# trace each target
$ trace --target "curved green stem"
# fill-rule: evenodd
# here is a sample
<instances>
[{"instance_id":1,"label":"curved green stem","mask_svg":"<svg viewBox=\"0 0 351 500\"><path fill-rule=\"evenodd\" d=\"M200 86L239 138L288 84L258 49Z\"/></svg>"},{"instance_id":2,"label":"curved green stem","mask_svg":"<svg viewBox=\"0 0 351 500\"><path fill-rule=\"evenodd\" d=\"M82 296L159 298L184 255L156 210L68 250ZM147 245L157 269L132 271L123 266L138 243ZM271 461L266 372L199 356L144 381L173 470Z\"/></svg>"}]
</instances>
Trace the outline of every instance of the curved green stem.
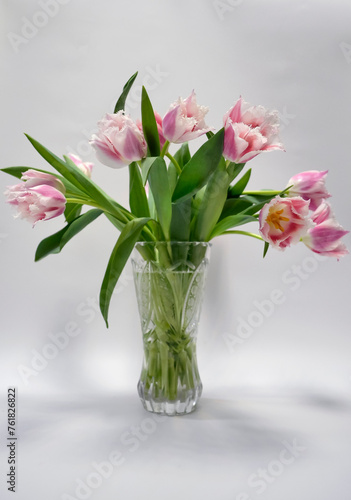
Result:
<instances>
[{"instance_id":1,"label":"curved green stem","mask_svg":"<svg viewBox=\"0 0 351 500\"><path fill-rule=\"evenodd\" d=\"M182 172L181 168L177 161L175 159L171 154L167 152L165 155L166 156L169 158L176 168L176 169L179 176Z\"/></svg>"},{"instance_id":2,"label":"curved green stem","mask_svg":"<svg viewBox=\"0 0 351 500\"><path fill-rule=\"evenodd\" d=\"M257 239L261 241L264 241L262 237L254 233L244 231L236 230L230 230L222 233L222 235L229 234L237 234L249 236Z\"/></svg>"},{"instance_id":3,"label":"curved green stem","mask_svg":"<svg viewBox=\"0 0 351 500\"><path fill-rule=\"evenodd\" d=\"M246 195L251 196L249 195L255 196L259 195L260 196L264 196L266 195L270 197L271 196L276 196L282 193L282 191L268 190L264 190L260 191L245 191L241 194L244 195Z\"/></svg>"},{"instance_id":4,"label":"curved green stem","mask_svg":"<svg viewBox=\"0 0 351 500\"><path fill-rule=\"evenodd\" d=\"M105 209L98 204L88 199L83 199L76 197L72 198L68 197L66 199L67 203L73 203L77 204L93 206L93 207L98 208L102 210L106 211ZM110 214L113 215L115 214Z\"/></svg>"},{"instance_id":5,"label":"curved green stem","mask_svg":"<svg viewBox=\"0 0 351 500\"><path fill-rule=\"evenodd\" d=\"M162 148L160 155L162 158L168 153L168 149L170 144L170 141L166 140L163 147Z\"/></svg>"}]
</instances>

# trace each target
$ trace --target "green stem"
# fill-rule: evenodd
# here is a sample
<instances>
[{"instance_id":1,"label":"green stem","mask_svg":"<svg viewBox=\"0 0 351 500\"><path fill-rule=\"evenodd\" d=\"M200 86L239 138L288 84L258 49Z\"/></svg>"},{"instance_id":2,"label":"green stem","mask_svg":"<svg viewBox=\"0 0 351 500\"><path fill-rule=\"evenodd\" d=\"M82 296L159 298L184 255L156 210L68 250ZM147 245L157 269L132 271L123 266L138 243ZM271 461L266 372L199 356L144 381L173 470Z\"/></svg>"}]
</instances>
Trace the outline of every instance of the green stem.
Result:
<instances>
[{"instance_id":1,"label":"green stem","mask_svg":"<svg viewBox=\"0 0 351 500\"><path fill-rule=\"evenodd\" d=\"M276 196L282 193L282 191L268 190L264 190L260 191L245 191L241 194L244 195L249 195L256 196L258 195L263 196L267 195L268 196Z\"/></svg>"},{"instance_id":2,"label":"green stem","mask_svg":"<svg viewBox=\"0 0 351 500\"><path fill-rule=\"evenodd\" d=\"M177 161L175 159L171 154L167 152L165 155L166 156L169 158L176 168L176 169L179 176L182 172L181 168Z\"/></svg>"},{"instance_id":3,"label":"green stem","mask_svg":"<svg viewBox=\"0 0 351 500\"><path fill-rule=\"evenodd\" d=\"M161 151L160 156L163 158L166 154L167 152L168 154L168 148L170 144L171 143L167 140L166 140L164 145Z\"/></svg>"},{"instance_id":4,"label":"green stem","mask_svg":"<svg viewBox=\"0 0 351 500\"><path fill-rule=\"evenodd\" d=\"M261 240L259 241L264 241L262 237L254 233L244 231L236 230L229 230L224 232L223 231L222 235L229 234L237 234L249 236Z\"/></svg>"},{"instance_id":5,"label":"green stem","mask_svg":"<svg viewBox=\"0 0 351 500\"><path fill-rule=\"evenodd\" d=\"M75 197L76 198L72 198L66 197L67 203L74 203L83 205L87 205L95 207L105 211L103 207L96 203L91 200L86 199L82 199ZM115 214L110 214L113 215Z\"/></svg>"}]
</instances>

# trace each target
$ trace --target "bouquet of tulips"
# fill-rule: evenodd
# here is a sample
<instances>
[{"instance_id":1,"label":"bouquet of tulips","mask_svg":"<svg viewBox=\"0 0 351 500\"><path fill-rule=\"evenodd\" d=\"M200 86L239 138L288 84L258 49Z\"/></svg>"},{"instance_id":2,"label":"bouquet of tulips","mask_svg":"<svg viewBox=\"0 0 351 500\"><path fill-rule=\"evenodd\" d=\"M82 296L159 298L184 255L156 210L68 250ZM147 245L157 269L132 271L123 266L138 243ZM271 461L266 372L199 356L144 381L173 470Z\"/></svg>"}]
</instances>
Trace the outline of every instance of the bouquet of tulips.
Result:
<instances>
[{"instance_id":1,"label":"bouquet of tulips","mask_svg":"<svg viewBox=\"0 0 351 500\"><path fill-rule=\"evenodd\" d=\"M145 88L141 91L141 122L135 122L124 111L128 94L136 77L137 72L126 83L112 114L107 114L98 124L98 132L90 140L101 163L116 169L129 166L129 209L122 206L91 180L92 163L84 162L74 155L65 156L61 159L31 137L26 136L37 151L54 169L54 173L30 167L9 167L1 170L22 180L6 190L7 201L18 209L18 215L35 224L64 214L66 224L60 231L43 240L36 250L35 261L60 251L70 240L103 213L120 233L109 260L100 293L100 308L107 325L109 305L114 288L135 244L140 241L148 242L159 241L207 242L218 236L232 234L246 235L263 241L265 254L269 246L282 250L300 241L318 254L339 257L349 253L341 240L346 233L336 220L327 201L329 195L325 187L326 171L310 171L297 174L287 182L287 187L279 191L266 190L252 191L247 190L251 169L244 170L247 163L260 153L284 149L278 138L279 126L277 112L271 112L260 106L251 106L240 97L224 116L222 128L216 133L205 123L206 107L197 104L194 91L185 101L179 97L162 119L153 109ZM207 139L192 156L187 142L206 134ZM259 235L237 228L251 222L258 223ZM181 145L174 155L168 151L172 143ZM84 205L91 208L81 214Z\"/></svg>"}]
</instances>

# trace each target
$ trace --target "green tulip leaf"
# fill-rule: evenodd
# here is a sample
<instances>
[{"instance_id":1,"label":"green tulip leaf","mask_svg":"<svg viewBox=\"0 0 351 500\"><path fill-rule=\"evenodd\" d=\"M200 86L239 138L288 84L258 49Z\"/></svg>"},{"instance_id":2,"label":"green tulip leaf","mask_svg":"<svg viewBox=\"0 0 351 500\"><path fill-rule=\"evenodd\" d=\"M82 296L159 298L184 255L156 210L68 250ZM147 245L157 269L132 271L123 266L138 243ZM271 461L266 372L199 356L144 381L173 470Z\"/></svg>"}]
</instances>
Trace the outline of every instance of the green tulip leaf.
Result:
<instances>
[{"instance_id":1,"label":"green tulip leaf","mask_svg":"<svg viewBox=\"0 0 351 500\"><path fill-rule=\"evenodd\" d=\"M81 214L82 206L81 204L71 203L67 203L66 206L64 213L65 218L67 223L71 222L75 219Z\"/></svg>"},{"instance_id":2,"label":"green tulip leaf","mask_svg":"<svg viewBox=\"0 0 351 500\"><path fill-rule=\"evenodd\" d=\"M222 157L224 136L224 130L223 128L205 143L198 150L187 163L184 167L176 185L173 195L172 201L174 202L187 199L191 197L205 185L211 175L216 169Z\"/></svg>"},{"instance_id":3,"label":"green tulip leaf","mask_svg":"<svg viewBox=\"0 0 351 500\"><path fill-rule=\"evenodd\" d=\"M130 90L138 74L138 72L137 72L131 76L124 86L123 89L122 93L117 101L117 102L114 109L114 113L116 113L121 110L125 110L125 103Z\"/></svg>"},{"instance_id":4,"label":"green tulip leaf","mask_svg":"<svg viewBox=\"0 0 351 500\"><path fill-rule=\"evenodd\" d=\"M232 198L240 196L243 192L247 185L250 179L251 173L251 169L249 169L241 178L238 182L229 188L228 192L228 196Z\"/></svg>"},{"instance_id":5,"label":"green tulip leaf","mask_svg":"<svg viewBox=\"0 0 351 500\"><path fill-rule=\"evenodd\" d=\"M141 232L144 227L151 219L149 218L138 218L127 223L123 229L111 254L103 281L100 293L100 308L108 329L108 314L111 298L115 287L122 272L135 244L139 239Z\"/></svg>"},{"instance_id":6,"label":"green tulip leaf","mask_svg":"<svg viewBox=\"0 0 351 500\"><path fill-rule=\"evenodd\" d=\"M140 171L138 164L134 162L129 165L129 200L131 212L137 217L150 217L148 202Z\"/></svg>"},{"instance_id":7,"label":"green tulip leaf","mask_svg":"<svg viewBox=\"0 0 351 500\"><path fill-rule=\"evenodd\" d=\"M160 156L160 143L155 114L145 87L143 87L142 90L141 113L142 117L142 124L144 136L147 144L149 152L148 156Z\"/></svg>"},{"instance_id":8,"label":"green tulip leaf","mask_svg":"<svg viewBox=\"0 0 351 500\"><path fill-rule=\"evenodd\" d=\"M263 257L264 259L268 251L269 247L270 246L268 242L267 243L265 240L264 245Z\"/></svg>"},{"instance_id":9,"label":"green tulip leaf","mask_svg":"<svg viewBox=\"0 0 351 500\"><path fill-rule=\"evenodd\" d=\"M181 146L178 151L174 154L174 158L177 162L181 169L190 161L191 157L191 156L189 148L187 141L181 145Z\"/></svg>"},{"instance_id":10,"label":"green tulip leaf","mask_svg":"<svg viewBox=\"0 0 351 500\"><path fill-rule=\"evenodd\" d=\"M191 208L191 199L188 199L182 202L172 204L172 217L171 224L170 237L171 241L189 241L190 235Z\"/></svg>"},{"instance_id":11,"label":"green tulip leaf","mask_svg":"<svg viewBox=\"0 0 351 500\"><path fill-rule=\"evenodd\" d=\"M41 156L66 179L76 187L85 198L89 197L104 210L109 212L123 222L127 222L128 218L131 214L111 198L102 190L88 177L80 170L70 158L64 156L65 161L63 161L42 145L39 142L27 135L26 135L28 139Z\"/></svg>"},{"instance_id":12,"label":"green tulip leaf","mask_svg":"<svg viewBox=\"0 0 351 500\"><path fill-rule=\"evenodd\" d=\"M169 186L167 168L166 164L163 158L157 156L154 160L149 170L148 179L153 197L159 222L166 239L169 240L170 232L170 227L172 215L172 209L171 194Z\"/></svg>"},{"instance_id":13,"label":"green tulip leaf","mask_svg":"<svg viewBox=\"0 0 351 500\"><path fill-rule=\"evenodd\" d=\"M103 211L98 209L93 209L89 211L73 220L68 224L63 229L41 241L37 248L35 256L35 261L38 261L50 254L59 253L68 242L72 238L103 213Z\"/></svg>"},{"instance_id":14,"label":"green tulip leaf","mask_svg":"<svg viewBox=\"0 0 351 500\"><path fill-rule=\"evenodd\" d=\"M245 166L245 163L237 164L233 162L230 162L227 168L228 173L231 180L231 182L239 175Z\"/></svg>"},{"instance_id":15,"label":"green tulip leaf","mask_svg":"<svg viewBox=\"0 0 351 500\"><path fill-rule=\"evenodd\" d=\"M238 214L240 215L229 216L217 223L212 232L210 236L210 240L219 235L232 228L251 222L257 222L257 218L247 215Z\"/></svg>"},{"instance_id":16,"label":"green tulip leaf","mask_svg":"<svg viewBox=\"0 0 351 500\"><path fill-rule=\"evenodd\" d=\"M196 241L208 241L212 231L219 219L226 201L228 188L230 179L224 165L222 168L216 170L210 178L207 185L196 216L195 215L193 226L193 239Z\"/></svg>"},{"instance_id":17,"label":"green tulip leaf","mask_svg":"<svg viewBox=\"0 0 351 500\"><path fill-rule=\"evenodd\" d=\"M149 171L153 163L158 157L148 157L144 159L143 159L141 163L141 173L142 177L143 185L146 185L148 179Z\"/></svg>"},{"instance_id":18,"label":"green tulip leaf","mask_svg":"<svg viewBox=\"0 0 351 500\"><path fill-rule=\"evenodd\" d=\"M251 207L252 207L252 203L248 200L242 197L238 198L231 198L227 199L225 203L219 220L221 220L231 215L236 215Z\"/></svg>"}]
</instances>

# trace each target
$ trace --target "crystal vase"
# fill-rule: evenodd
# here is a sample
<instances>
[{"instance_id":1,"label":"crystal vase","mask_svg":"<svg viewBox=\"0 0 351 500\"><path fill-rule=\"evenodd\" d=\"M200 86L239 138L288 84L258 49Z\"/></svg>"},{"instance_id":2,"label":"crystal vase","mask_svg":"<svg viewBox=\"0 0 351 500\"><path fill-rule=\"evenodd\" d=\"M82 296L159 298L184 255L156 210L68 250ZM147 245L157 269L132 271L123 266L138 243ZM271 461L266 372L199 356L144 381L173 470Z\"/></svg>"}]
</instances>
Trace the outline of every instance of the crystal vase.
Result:
<instances>
[{"instance_id":1,"label":"crystal vase","mask_svg":"<svg viewBox=\"0 0 351 500\"><path fill-rule=\"evenodd\" d=\"M195 408L202 391L202 385L197 365L196 344L198 325L207 270L209 262L210 244L202 242L141 242L136 244L132 256L133 272L141 324L144 352L144 358L138 388L138 392L145 409L151 412L167 415L180 415L192 412Z\"/></svg>"}]
</instances>

